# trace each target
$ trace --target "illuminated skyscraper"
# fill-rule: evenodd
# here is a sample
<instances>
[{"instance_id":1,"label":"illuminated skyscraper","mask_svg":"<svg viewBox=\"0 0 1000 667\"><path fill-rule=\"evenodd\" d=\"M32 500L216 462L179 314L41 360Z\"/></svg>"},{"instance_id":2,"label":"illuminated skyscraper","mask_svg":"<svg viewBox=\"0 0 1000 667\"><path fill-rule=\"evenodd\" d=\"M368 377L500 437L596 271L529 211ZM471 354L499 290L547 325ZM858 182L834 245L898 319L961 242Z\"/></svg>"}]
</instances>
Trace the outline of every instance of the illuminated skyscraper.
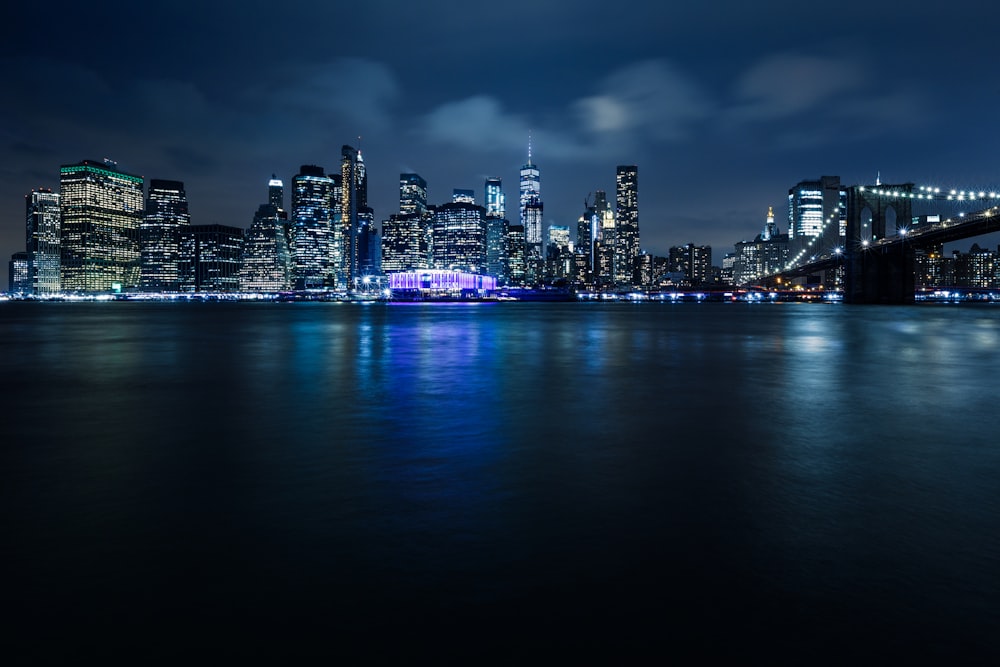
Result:
<instances>
[{"instance_id":1,"label":"illuminated skyscraper","mask_svg":"<svg viewBox=\"0 0 1000 667\"><path fill-rule=\"evenodd\" d=\"M422 214L426 212L427 208L427 184L425 180L416 173L400 173L400 203L399 212L402 214Z\"/></svg>"},{"instance_id":2,"label":"illuminated skyscraper","mask_svg":"<svg viewBox=\"0 0 1000 667\"><path fill-rule=\"evenodd\" d=\"M528 258L542 258L542 213L543 209L540 196L540 173L536 165L532 163L531 143L529 138L527 163L520 168L520 221L525 231L526 250Z\"/></svg>"},{"instance_id":3,"label":"illuminated skyscraper","mask_svg":"<svg viewBox=\"0 0 1000 667\"><path fill-rule=\"evenodd\" d=\"M274 175L273 173L268 185L268 203L275 208L279 212L284 210L284 191L283 182Z\"/></svg>"},{"instance_id":4,"label":"illuminated skyscraper","mask_svg":"<svg viewBox=\"0 0 1000 667\"><path fill-rule=\"evenodd\" d=\"M453 202L437 207L433 220L433 264L435 268L447 270L458 270L473 273L485 273L486 258L485 208L466 202Z\"/></svg>"},{"instance_id":5,"label":"illuminated skyscraper","mask_svg":"<svg viewBox=\"0 0 1000 667\"><path fill-rule=\"evenodd\" d=\"M86 160L77 164L62 166L60 170L61 246L61 274L62 290L66 292L105 292L135 289L139 286L141 261L140 232L144 209L142 177L124 173L111 161L98 162Z\"/></svg>"},{"instance_id":6,"label":"illuminated skyscraper","mask_svg":"<svg viewBox=\"0 0 1000 667\"><path fill-rule=\"evenodd\" d=\"M336 184L334 178L325 174L322 167L304 164L300 169L300 173L293 178L291 231L292 237L292 269L295 289L331 287L336 281L332 262L333 252L333 221L336 191Z\"/></svg>"},{"instance_id":7,"label":"illuminated skyscraper","mask_svg":"<svg viewBox=\"0 0 1000 667\"><path fill-rule=\"evenodd\" d=\"M843 245L842 237L846 228L846 218L847 196L838 176L823 176L817 181L802 181L788 191L788 234L792 252L804 250L817 254Z\"/></svg>"},{"instance_id":8,"label":"illuminated skyscraper","mask_svg":"<svg viewBox=\"0 0 1000 667\"><path fill-rule=\"evenodd\" d=\"M286 222L277 208L272 204L264 204L259 207L245 236L242 253L242 260L239 278L240 290L252 292L278 292L292 288L291 259L286 233Z\"/></svg>"},{"instance_id":9,"label":"illuminated skyscraper","mask_svg":"<svg viewBox=\"0 0 1000 667\"><path fill-rule=\"evenodd\" d=\"M428 243L429 237L427 216L416 213L392 214L389 219L382 222L381 255L381 270L385 273L399 272L430 268Z\"/></svg>"},{"instance_id":10,"label":"illuminated skyscraper","mask_svg":"<svg viewBox=\"0 0 1000 667\"><path fill-rule=\"evenodd\" d=\"M345 144L342 148L340 222L337 226L336 238L338 250L333 257L337 267L337 285L342 288L352 286L355 277L359 275L358 237L359 231L359 212L367 208L367 181L365 165L360 151Z\"/></svg>"},{"instance_id":11,"label":"illuminated skyscraper","mask_svg":"<svg viewBox=\"0 0 1000 667\"><path fill-rule=\"evenodd\" d=\"M145 212L140 231L141 259L140 288L148 292L177 292L180 288L179 266L181 233L190 223L190 219L184 184L179 181L152 179L149 186Z\"/></svg>"},{"instance_id":12,"label":"illuminated skyscraper","mask_svg":"<svg viewBox=\"0 0 1000 667\"><path fill-rule=\"evenodd\" d=\"M30 283L30 292L34 294L50 294L59 292L61 287L60 273L61 257L60 237L61 227L61 219L59 195L48 189L38 189L26 195L26 250L28 258L28 279Z\"/></svg>"},{"instance_id":13,"label":"illuminated skyscraper","mask_svg":"<svg viewBox=\"0 0 1000 667\"><path fill-rule=\"evenodd\" d=\"M180 264L181 292L237 292L240 287L240 272L244 239L244 229L237 227L215 224L206 225L187 225L181 232L181 259Z\"/></svg>"},{"instance_id":14,"label":"illuminated skyscraper","mask_svg":"<svg viewBox=\"0 0 1000 667\"><path fill-rule=\"evenodd\" d=\"M491 177L486 179L485 186L486 215L504 218L506 214L505 207L505 196L502 189L502 179L498 177Z\"/></svg>"},{"instance_id":15,"label":"illuminated skyscraper","mask_svg":"<svg viewBox=\"0 0 1000 667\"><path fill-rule=\"evenodd\" d=\"M29 262L29 254L24 251L13 253L9 262L9 277L8 288L10 293L15 294L26 294L31 292L31 283L28 270Z\"/></svg>"},{"instance_id":16,"label":"illuminated skyscraper","mask_svg":"<svg viewBox=\"0 0 1000 667\"><path fill-rule=\"evenodd\" d=\"M615 276L616 282L623 285L632 283L636 259L639 255L640 245L637 194L637 167L633 165L621 165L617 167L616 182L616 258Z\"/></svg>"}]
</instances>

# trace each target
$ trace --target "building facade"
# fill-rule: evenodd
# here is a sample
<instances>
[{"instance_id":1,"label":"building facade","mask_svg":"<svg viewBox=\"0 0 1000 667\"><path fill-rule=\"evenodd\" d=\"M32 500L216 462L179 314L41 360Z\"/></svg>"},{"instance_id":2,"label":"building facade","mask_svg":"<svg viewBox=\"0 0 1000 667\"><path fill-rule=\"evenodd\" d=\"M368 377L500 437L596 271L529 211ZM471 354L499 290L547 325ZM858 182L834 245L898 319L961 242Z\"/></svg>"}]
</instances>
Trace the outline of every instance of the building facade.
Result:
<instances>
[{"instance_id":1,"label":"building facade","mask_svg":"<svg viewBox=\"0 0 1000 667\"><path fill-rule=\"evenodd\" d=\"M244 228L215 224L189 226L181 232L180 288L182 292L236 292L240 290L240 272L244 239Z\"/></svg>"},{"instance_id":2,"label":"building facade","mask_svg":"<svg viewBox=\"0 0 1000 667\"><path fill-rule=\"evenodd\" d=\"M96 293L133 290L139 287L141 266L140 233L144 210L143 177L121 172L113 161L86 161L60 167L61 248L61 287L64 292Z\"/></svg>"},{"instance_id":3,"label":"building facade","mask_svg":"<svg viewBox=\"0 0 1000 667\"><path fill-rule=\"evenodd\" d=\"M292 181L291 240L293 281L296 289L308 289L334 287L336 280L334 261L334 215L339 208L340 176L334 177L326 175L322 167L313 165L303 165Z\"/></svg>"},{"instance_id":4,"label":"building facade","mask_svg":"<svg viewBox=\"0 0 1000 667\"><path fill-rule=\"evenodd\" d=\"M616 244L615 279L618 284L623 285L632 283L636 260L640 252L640 238L639 231L637 165L618 165L616 172Z\"/></svg>"},{"instance_id":5,"label":"building facade","mask_svg":"<svg viewBox=\"0 0 1000 667\"><path fill-rule=\"evenodd\" d=\"M28 260L27 270L30 287L27 291L33 294L41 295L58 293L61 289L61 223L60 196L49 189L31 190L26 197L26 249Z\"/></svg>"},{"instance_id":6,"label":"building facade","mask_svg":"<svg viewBox=\"0 0 1000 667\"><path fill-rule=\"evenodd\" d=\"M180 288L180 246L182 232L191 224L184 184L180 181L152 179L149 184L144 217L140 229L141 262L140 289L147 292L177 292Z\"/></svg>"},{"instance_id":7,"label":"building facade","mask_svg":"<svg viewBox=\"0 0 1000 667\"><path fill-rule=\"evenodd\" d=\"M239 290L247 292L278 292L291 289L293 284L291 266L291 256L287 235L287 221L273 203L260 205L243 240L239 278Z\"/></svg>"}]
</instances>

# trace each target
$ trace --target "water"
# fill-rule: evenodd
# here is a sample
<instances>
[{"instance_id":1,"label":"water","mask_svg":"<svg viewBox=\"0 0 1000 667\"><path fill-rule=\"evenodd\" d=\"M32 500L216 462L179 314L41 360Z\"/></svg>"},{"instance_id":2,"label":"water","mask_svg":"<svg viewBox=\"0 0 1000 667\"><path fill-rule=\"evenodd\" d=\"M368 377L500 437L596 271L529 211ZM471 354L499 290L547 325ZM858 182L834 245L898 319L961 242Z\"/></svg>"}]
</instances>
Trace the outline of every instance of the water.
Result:
<instances>
[{"instance_id":1,"label":"water","mask_svg":"<svg viewBox=\"0 0 1000 667\"><path fill-rule=\"evenodd\" d=\"M1000 373L1000 310L987 307L859 307L804 304L328 304L0 303L0 375L3 379L3 541L7 645L34 659L97 656L292 657L317 654L350 662L622 662L690 656L798 663L1000 657L1000 451L995 387Z\"/></svg>"}]
</instances>

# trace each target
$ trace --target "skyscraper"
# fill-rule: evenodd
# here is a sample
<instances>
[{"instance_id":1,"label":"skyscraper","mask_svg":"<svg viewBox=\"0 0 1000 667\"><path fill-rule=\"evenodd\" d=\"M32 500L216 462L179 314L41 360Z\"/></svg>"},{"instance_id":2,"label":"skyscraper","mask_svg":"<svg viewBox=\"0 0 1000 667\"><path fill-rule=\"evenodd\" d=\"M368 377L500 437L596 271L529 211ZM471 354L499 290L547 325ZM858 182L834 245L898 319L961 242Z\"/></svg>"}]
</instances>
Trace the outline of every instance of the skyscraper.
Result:
<instances>
[{"instance_id":1,"label":"skyscraper","mask_svg":"<svg viewBox=\"0 0 1000 667\"><path fill-rule=\"evenodd\" d=\"M636 259L639 255L640 245L637 194L637 167L633 165L621 165L617 167L616 180L616 256L615 281L620 284L628 284L633 282L633 272Z\"/></svg>"},{"instance_id":2,"label":"skyscraper","mask_svg":"<svg viewBox=\"0 0 1000 667\"><path fill-rule=\"evenodd\" d=\"M542 258L542 210L540 194L540 173L537 166L533 164L532 159L531 142L529 138L527 163L522 166L520 172L520 220L525 232L526 251L529 258Z\"/></svg>"},{"instance_id":3,"label":"skyscraper","mask_svg":"<svg viewBox=\"0 0 1000 667\"><path fill-rule=\"evenodd\" d=\"M337 283L339 287L345 288L353 285L354 278L359 275L358 241L359 225L358 213L367 207L367 182L366 171L361 152L348 145L342 146L340 223L337 227L337 246L338 250L335 254L335 261L337 265Z\"/></svg>"},{"instance_id":4,"label":"skyscraper","mask_svg":"<svg viewBox=\"0 0 1000 667\"><path fill-rule=\"evenodd\" d=\"M277 292L290 289L292 285L290 252L285 230L285 221L272 202L259 207L245 236L242 252L242 260L239 278L240 290L252 292Z\"/></svg>"},{"instance_id":5,"label":"skyscraper","mask_svg":"<svg viewBox=\"0 0 1000 667\"><path fill-rule=\"evenodd\" d=\"M416 173L400 173L400 201L399 212L402 214L422 214L426 212L427 206L427 184L425 180Z\"/></svg>"},{"instance_id":6,"label":"skyscraper","mask_svg":"<svg viewBox=\"0 0 1000 667\"><path fill-rule=\"evenodd\" d=\"M190 223L190 219L184 184L179 181L152 179L149 186L145 212L140 231L141 263L140 288L148 292L177 292L180 288L179 266L181 233Z\"/></svg>"},{"instance_id":7,"label":"skyscraper","mask_svg":"<svg viewBox=\"0 0 1000 667\"><path fill-rule=\"evenodd\" d=\"M244 238L244 229L237 227L215 224L206 225L189 225L181 231L181 260L180 264L181 292L234 292L240 290L240 271Z\"/></svg>"},{"instance_id":8,"label":"skyscraper","mask_svg":"<svg viewBox=\"0 0 1000 667\"><path fill-rule=\"evenodd\" d=\"M485 209L470 203L462 201L447 203L436 208L433 220L433 263L435 268L447 270L457 270L478 273L484 272L486 257Z\"/></svg>"},{"instance_id":9,"label":"skyscraper","mask_svg":"<svg viewBox=\"0 0 1000 667\"><path fill-rule=\"evenodd\" d=\"M839 176L822 176L819 180L802 181L788 191L788 234L792 252L806 249L815 254L843 245L842 236L846 228L846 192L841 186Z\"/></svg>"},{"instance_id":10,"label":"skyscraper","mask_svg":"<svg viewBox=\"0 0 1000 667\"><path fill-rule=\"evenodd\" d=\"M80 163L62 166L60 170L60 203L62 222L61 245L61 268L62 290L70 292L103 292L129 290L138 287L140 278L140 229L144 212L143 191L143 178L120 171L113 161L98 162L86 160Z\"/></svg>"},{"instance_id":11,"label":"skyscraper","mask_svg":"<svg viewBox=\"0 0 1000 667\"><path fill-rule=\"evenodd\" d=\"M333 286L335 279L332 263L333 251L333 221L336 186L334 178L325 174L322 167L303 164L298 175L293 178L291 230L292 234L293 276L296 289L320 288Z\"/></svg>"},{"instance_id":12,"label":"skyscraper","mask_svg":"<svg viewBox=\"0 0 1000 667\"><path fill-rule=\"evenodd\" d=\"M284 190L283 183L274 173L268 183L268 203L275 208L279 212L284 210Z\"/></svg>"},{"instance_id":13,"label":"skyscraper","mask_svg":"<svg viewBox=\"0 0 1000 667\"><path fill-rule=\"evenodd\" d=\"M502 218L506 216L505 207L505 196L502 189L502 179L498 177L488 177L485 182L485 190L486 216L494 216Z\"/></svg>"},{"instance_id":14,"label":"skyscraper","mask_svg":"<svg viewBox=\"0 0 1000 667\"><path fill-rule=\"evenodd\" d=\"M59 292L61 288L60 270L61 262L61 247L60 238L61 228L60 197L50 189L38 189L26 195L26 250L28 258L28 280L30 284L29 291L34 294L50 294Z\"/></svg>"}]
</instances>

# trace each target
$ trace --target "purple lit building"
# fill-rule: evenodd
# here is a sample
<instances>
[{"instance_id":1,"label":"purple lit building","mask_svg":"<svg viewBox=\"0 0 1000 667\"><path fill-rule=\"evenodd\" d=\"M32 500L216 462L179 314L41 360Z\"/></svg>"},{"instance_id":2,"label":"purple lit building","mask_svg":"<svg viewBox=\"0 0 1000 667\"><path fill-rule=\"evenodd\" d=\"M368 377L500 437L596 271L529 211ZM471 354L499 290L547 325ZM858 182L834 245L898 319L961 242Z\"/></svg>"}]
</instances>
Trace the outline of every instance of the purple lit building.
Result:
<instances>
[{"instance_id":1,"label":"purple lit building","mask_svg":"<svg viewBox=\"0 0 1000 667\"><path fill-rule=\"evenodd\" d=\"M422 270L418 271L402 272L389 274L389 287L393 290L409 291L460 292L474 291L479 292L488 292L496 290L496 280L493 276L475 274L464 272L440 270Z\"/></svg>"}]
</instances>

